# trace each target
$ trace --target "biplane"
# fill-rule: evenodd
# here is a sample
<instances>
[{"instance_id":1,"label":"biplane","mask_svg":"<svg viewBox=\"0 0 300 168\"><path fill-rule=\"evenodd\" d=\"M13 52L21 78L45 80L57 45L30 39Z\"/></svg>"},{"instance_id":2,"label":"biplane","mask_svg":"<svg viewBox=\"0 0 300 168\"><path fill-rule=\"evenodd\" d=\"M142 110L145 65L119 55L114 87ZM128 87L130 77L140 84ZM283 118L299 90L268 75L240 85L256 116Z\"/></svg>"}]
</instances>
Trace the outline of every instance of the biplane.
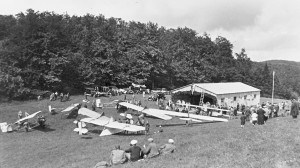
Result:
<instances>
[{"instance_id":1,"label":"biplane","mask_svg":"<svg viewBox=\"0 0 300 168\"><path fill-rule=\"evenodd\" d=\"M37 112L36 112L23 118L18 120L19 121L14 122L16 123L14 124L21 123L26 120L32 119L33 118L38 114L42 112L43 111L39 111Z\"/></svg>"}]
</instances>

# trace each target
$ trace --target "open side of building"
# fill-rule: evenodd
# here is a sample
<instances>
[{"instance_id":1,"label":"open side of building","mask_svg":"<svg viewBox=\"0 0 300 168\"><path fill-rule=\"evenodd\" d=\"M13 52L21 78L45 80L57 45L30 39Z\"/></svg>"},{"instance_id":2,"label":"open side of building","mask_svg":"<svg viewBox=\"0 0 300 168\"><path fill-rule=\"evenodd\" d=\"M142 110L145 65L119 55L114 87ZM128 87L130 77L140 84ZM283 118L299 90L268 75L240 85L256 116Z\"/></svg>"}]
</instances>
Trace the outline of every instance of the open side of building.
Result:
<instances>
[{"instance_id":1,"label":"open side of building","mask_svg":"<svg viewBox=\"0 0 300 168\"><path fill-rule=\"evenodd\" d=\"M238 103L240 105L250 106L259 104L260 100L260 89L255 88L246 84L239 82L230 82L226 83L197 83L191 84L175 89L171 91L172 101L176 102L180 101L182 104L186 103L194 105L200 105L208 102L211 104L218 105L226 107L236 107Z\"/></svg>"}]
</instances>

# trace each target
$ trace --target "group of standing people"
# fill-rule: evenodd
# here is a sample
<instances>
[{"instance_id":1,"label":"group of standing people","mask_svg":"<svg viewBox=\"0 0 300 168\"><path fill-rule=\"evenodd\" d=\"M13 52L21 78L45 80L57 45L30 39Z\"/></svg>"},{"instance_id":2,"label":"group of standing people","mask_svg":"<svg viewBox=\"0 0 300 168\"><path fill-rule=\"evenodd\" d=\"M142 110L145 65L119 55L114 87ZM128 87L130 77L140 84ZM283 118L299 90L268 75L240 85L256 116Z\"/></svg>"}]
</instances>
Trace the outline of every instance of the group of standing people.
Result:
<instances>
[{"instance_id":1,"label":"group of standing people","mask_svg":"<svg viewBox=\"0 0 300 168\"><path fill-rule=\"evenodd\" d=\"M55 92L53 92L50 96L50 101L54 101L58 99L60 99L61 102L70 100L70 94L69 93L65 94L63 92L59 94L58 92L53 93Z\"/></svg>"},{"instance_id":2,"label":"group of standing people","mask_svg":"<svg viewBox=\"0 0 300 168\"><path fill-rule=\"evenodd\" d=\"M258 105L258 107L257 108L253 107L249 108L248 106L242 113L242 116L240 117L241 121L241 127L243 128L246 122L250 120L250 121L252 124L253 125L257 125L255 124L261 125L265 124L269 118L278 117L280 108L278 104L271 105L270 103L265 104L263 103L262 105ZM292 118L296 119L299 114L300 105L299 102L294 99L293 98L290 112L290 116L291 114ZM283 111L283 114L287 112L285 111Z\"/></svg>"}]
</instances>

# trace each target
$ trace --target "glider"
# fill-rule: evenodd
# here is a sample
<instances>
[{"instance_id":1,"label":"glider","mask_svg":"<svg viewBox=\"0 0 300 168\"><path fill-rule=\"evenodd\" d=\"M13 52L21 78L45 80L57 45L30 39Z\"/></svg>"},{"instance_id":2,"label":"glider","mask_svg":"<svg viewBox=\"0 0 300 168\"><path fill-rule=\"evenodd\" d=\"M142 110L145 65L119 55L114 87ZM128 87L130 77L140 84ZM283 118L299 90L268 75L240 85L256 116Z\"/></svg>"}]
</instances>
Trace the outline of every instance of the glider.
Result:
<instances>
[{"instance_id":1,"label":"glider","mask_svg":"<svg viewBox=\"0 0 300 168\"><path fill-rule=\"evenodd\" d=\"M75 103L77 104L73 104L65 109L60 112L67 112L71 111L75 108L79 106L79 103Z\"/></svg>"},{"instance_id":2,"label":"glider","mask_svg":"<svg viewBox=\"0 0 300 168\"><path fill-rule=\"evenodd\" d=\"M203 122L200 120L198 120L190 118L179 118L181 120L190 121L199 122Z\"/></svg>"},{"instance_id":3,"label":"glider","mask_svg":"<svg viewBox=\"0 0 300 168\"><path fill-rule=\"evenodd\" d=\"M224 116L229 117L229 115L226 115L222 114L222 110L223 111L229 112L230 110L223 109L217 108L208 107L204 106L200 106L187 104L178 104L177 102L177 105L184 106L189 106L191 107L205 109L205 108L208 109L215 111L213 113L212 111L212 116L216 117L220 116ZM216 112L219 111L221 112Z\"/></svg>"},{"instance_id":4,"label":"glider","mask_svg":"<svg viewBox=\"0 0 300 168\"><path fill-rule=\"evenodd\" d=\"M41 111L37 111L39 112L36 112L21 119L20 119L14 123L19 123L25 120L26 120L30 119L34 117L38 114L42 112Z\"/></svg>"},{"instance_id":5,"label":"glider","mask_svg":"<svg viewBox=\"0 0 300 168\"><path fill-rule=\"evenodd\" d=\"M89 118L84 118L79 121L89 123L96 125L103 126L104 128L100 135L101 136L110 135L118 133L124 131L136 132L141 131L145 131L145 127L138 126L129 124L121 123L112 120L114 119L104 116L100 116L103 115L86 108L80 108L78 112L78 114L89 116Z\"/></svg>"},{"instance_id":6,"label":"glider","mask_svg":"<svg viewBox=\"0 0 300 168\"><path fill-rule=\"evenodd\" d=\"M199 120L217 121L228 122L228 120L227 119L212 117L208 116L204 116L193 114L177 112L172 111L155 109L147 108L146 109L142 107L134 105L129 103L123 102L120 103L120 105L136 110L149 115L166 120L168 120L172 118L171 116L189 118Z\"/></svg>"},{"instance_id":7,"label":"glider","mask_svg":"<svg viewBox=\"0 0 300 168\"><path fill-rule=\"evenodd\" d=\"M140 107L141 106L136 106L136 105L125 102L121 102L120 104L119 102L119 105L124 106L131 109L144 113L148 115L149 115L165 120L169 120L173 118L168 115L164 115L166 114L159 112L161 111L157 111L157 109L148 108Z\"/></svg>"}]
</instances>

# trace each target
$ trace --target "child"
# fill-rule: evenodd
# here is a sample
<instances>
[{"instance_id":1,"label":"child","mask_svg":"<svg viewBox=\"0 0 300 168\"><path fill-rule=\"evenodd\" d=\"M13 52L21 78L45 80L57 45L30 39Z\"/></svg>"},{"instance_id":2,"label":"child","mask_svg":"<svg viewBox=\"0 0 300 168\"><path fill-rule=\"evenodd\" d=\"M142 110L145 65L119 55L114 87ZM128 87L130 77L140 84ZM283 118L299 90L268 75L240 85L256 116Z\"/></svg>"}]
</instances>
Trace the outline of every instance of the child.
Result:
<instances>
[{"instance_id":1,"label":"child","mask_svg":"<svg viewBox=\"0 0 300 168\"><path fill-rule=\"evenodd\" d=\"M257 122L257 118L258 116L255 111L254 111L251 116L251 121L253 125L254 126Z\"/></svg>"},{"instance_id":2,"label":"child","mask_svg":"<svg viewBox=\"0 0 300 168\"><path fill-rule=\"evenodd\" d=\"M242 116L240 117L241 123L241 128L244 128L245 122L247 117L246 116L244 113L245 112L242 112Z\"/></svg>"}]
</instances>

